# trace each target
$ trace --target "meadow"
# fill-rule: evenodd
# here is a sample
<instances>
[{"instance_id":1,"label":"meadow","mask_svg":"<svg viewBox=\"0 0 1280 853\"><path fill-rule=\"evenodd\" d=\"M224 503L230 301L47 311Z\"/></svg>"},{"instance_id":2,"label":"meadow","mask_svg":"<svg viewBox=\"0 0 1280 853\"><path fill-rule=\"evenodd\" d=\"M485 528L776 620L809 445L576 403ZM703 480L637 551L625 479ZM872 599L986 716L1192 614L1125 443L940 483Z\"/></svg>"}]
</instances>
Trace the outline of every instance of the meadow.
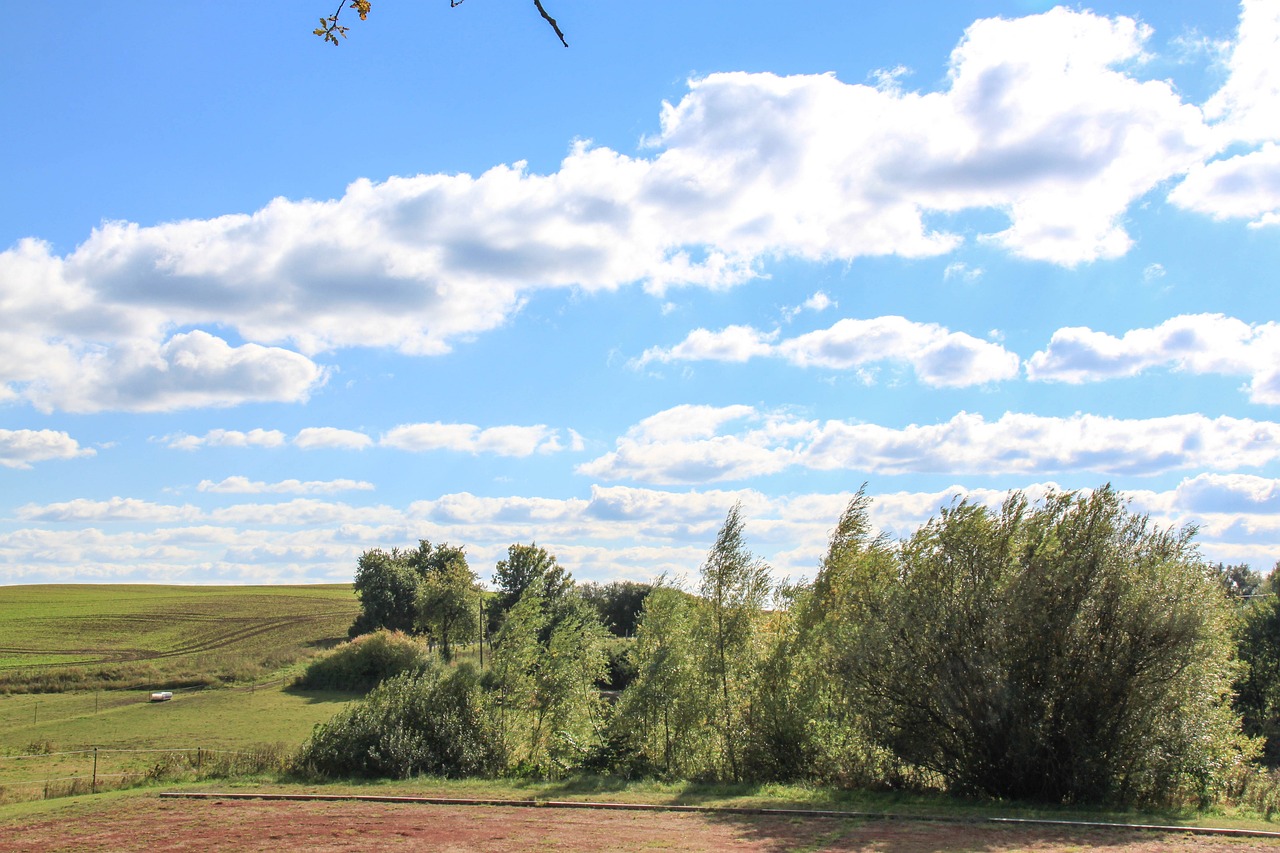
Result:
<instances>
[{"instance_id":1,"label":"meadow","mask_svg":"<svg viewBox=\"0 0 1280 853\"><path fill-rule=\"evenodd\" d=\"M35 585L0 587L0 693L108 689L141 689L206 686L257 680L306 659L343 640L360 607L349 585L287 586Z\"/></svg>"},{"instance_id":2,"label":"meadow","mask_svg":"<svg viewBox=\"0 0 1280 853\"><path fill-rule=\"evenodd\" d=\"M317 723L327 720L357 694L291 689L293 677L308 660L343 640L359 608L350 586L202 587L135 585L49 585L0 588L0 801L76 792L93 784L95 759L100 788L189 772L240 775L247 769L268 769L293 751ZM173 690L174 699L161 703L149 702L151 690Z\"/></svg>"}]
</instances>

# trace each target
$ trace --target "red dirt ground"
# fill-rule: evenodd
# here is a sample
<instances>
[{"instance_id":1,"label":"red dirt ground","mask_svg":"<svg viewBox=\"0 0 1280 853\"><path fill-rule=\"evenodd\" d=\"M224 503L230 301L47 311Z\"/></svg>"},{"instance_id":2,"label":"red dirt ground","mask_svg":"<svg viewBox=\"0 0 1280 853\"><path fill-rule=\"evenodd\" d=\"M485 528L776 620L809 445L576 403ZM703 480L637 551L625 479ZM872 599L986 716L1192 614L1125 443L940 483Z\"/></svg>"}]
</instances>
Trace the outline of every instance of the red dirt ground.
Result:
<instances>
[{"instance_id":1,"label":"red dirt ground","mask_svg":"<svg viewBox=\"0 0 1280 853\"><path fill-rule=\"evenodd\" d=\"M1280 842L1115 830L1084 830L945 823L569 810L562 809L337 802L187 801L141 797L94 805L78 806L0 827L0 851L130 851L179 850L292 851L433 850L443 851L604 850L756 851L882 851L886 853L941 853L945 851L1077 851L1102 849L1112 853L1176 853L1280 851Z\"/></svg>"}]
</instances>

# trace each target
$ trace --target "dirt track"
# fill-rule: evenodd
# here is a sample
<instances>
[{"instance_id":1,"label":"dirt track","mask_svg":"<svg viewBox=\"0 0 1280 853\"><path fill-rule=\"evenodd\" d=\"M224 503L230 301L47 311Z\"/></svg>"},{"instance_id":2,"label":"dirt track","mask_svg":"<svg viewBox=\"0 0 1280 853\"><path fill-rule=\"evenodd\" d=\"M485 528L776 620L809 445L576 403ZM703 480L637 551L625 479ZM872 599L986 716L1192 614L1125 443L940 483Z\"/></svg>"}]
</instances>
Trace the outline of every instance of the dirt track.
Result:
<instances>
[{"instance_id":1,"label":"dirt track","mask_svg":"<svg viewBox=\"0 0 1280 853\"><path fill-rule=\"evenodd\" d=\"M0 851L100 851L189 850L354 851L377 849L472 851L512 851L538 849L565 851L627 850L738 851L885 851L889 853L928 853L958 850L1001 851L1074 851L1100 849L1121 853L1280 850L1280 842L1254 839L1223 839L1114 830L1086 830L941 823L661 813L608 812L500 807L469 807L341 802L294 802L161 800L151 796L106 803L69 806L56 813L0 827Z\"/></svg>"}]
</instances>

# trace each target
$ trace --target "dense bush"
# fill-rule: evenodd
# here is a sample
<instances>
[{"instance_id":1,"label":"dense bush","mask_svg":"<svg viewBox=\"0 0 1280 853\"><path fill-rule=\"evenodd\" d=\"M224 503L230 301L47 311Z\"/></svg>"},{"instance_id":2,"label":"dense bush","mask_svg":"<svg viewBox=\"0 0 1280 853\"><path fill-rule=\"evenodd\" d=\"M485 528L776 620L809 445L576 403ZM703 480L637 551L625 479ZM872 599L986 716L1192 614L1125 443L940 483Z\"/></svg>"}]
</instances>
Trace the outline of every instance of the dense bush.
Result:
<instances>
[{"instance_id":1,"label":"dense bush","mask_svg":"<svg viewBox=\"0 0 1280 853\"><path fill-rule=\"evenodd\" d=\"M300 752L297 763L303 771L328 777L346 776L405 778L418 774L453 777L499 773L505 765L499 750L501 743L485 711L477 673L467 664L448 671L435 664L420 672L398 675L375 687L365 699L350 706L329 721L318 726Z\"/></svg>"},{"instance_id":2,"label":"dense bush","mask_svg":"<svg viewBox=\"0 0 1280 853\"><path fill-rule=\"evenodd\" d=\"M602 644L606 659L605 677L599 681L596 686L603 690L616 691L624 690L636 678L637 670L633 657L634 640L614 636Z\"/></svg>"},{"instance_id":3,"label":"dense bush","mask_svg":"<svg viewBox=\"0 0 1280 853\"><path fill-rule=\"evenodd\" d=\"M1245 733L1264 738L1264 762L1272 767L1280 766L1280 595L1280 565L1267 579L1250 592L1261 593L1251 599L1238 598L1240 610L1239 653L1244 665L1236 684L1236 709L1242 714Z\"/></svg>"},{"instance_id":4,"label":"dense bush","mask_svg":"<svg viewBox=\"0 0 1280 853\"><path fill-rule=\"evenodd\" d=\"M938 771L954 790L1002 797L1075 802L1164 802L1189 796L1206 797L1250 747L1227 700L1233 675L1232 612L1220 585L1190 545L1191 531L1163 530L1128 512L1115 492L1106 487L1088 496L1056 493L1034 507L1020 494L1012 495L998 513L964 501L945 510L901 546L898 560L853 577L852 611L830 615L858 626L837 663L860 689L861 712L875 738L906 762Z\"/></svg>"},{"instance_id":5,"label":"dense bush","mask_svg":"<svg viewBox=\"0 0 1280 853\"><path fill-rule=\"evenodd\" d=\"M382 629L338 646L335 650L311 663L295 686L305 689L367 690L387 679L401 674L421 672L431 664L433 658L421 642L400 632Z\"/></svg>"}]
</instances>

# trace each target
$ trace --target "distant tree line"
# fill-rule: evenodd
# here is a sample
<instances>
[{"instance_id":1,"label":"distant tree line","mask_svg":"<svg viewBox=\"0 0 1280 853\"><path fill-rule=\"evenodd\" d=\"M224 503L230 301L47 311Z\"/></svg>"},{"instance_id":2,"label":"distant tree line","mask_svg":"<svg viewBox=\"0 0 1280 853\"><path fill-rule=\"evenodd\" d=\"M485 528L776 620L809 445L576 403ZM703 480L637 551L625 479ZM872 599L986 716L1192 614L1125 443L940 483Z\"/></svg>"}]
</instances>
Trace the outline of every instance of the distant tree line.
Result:
<instances>
[{"instance_id":1,"label":"distant tree line","mask_svg":"<svg viewBox=\"0 0 1280 853\"><path fill-rule=\"evenodd\" d=\"M740 507L731 509L690 592L673 585L578 585L544 548L514 544L498 567L488 617L494 636L486 669L436 663L382 682L367 698L317 730L303 751L304 764L321 774L407 775L413 773L555 775L578 770L633 776L734 781L801 780L844 786L940 788L959 793L1055 802L1160 803L1213 800L1250 761L1280 759L1280 602L1275 575L1265 580L1246 566L1206 565L1193 546L1193 530L1162 529L1128 510L1118 493L1106 486L1091 493L1053 493L1036 504L1013 492L998 510L957 500L901 543L874 532L869 521L870 499L859 491L838 521L813 582L774 587L767 566L747 549ZM417 552L367 552L356 574L364 628L391 626L394 615L444 649L464 641L456 622L446 629L422 590L438 562L457 567L455 549L422 543ZM383 587L369 582L374 566L408 566ZM626 659L620 692L602 691L619 659Z\"/></svg>"}]
</instances>

